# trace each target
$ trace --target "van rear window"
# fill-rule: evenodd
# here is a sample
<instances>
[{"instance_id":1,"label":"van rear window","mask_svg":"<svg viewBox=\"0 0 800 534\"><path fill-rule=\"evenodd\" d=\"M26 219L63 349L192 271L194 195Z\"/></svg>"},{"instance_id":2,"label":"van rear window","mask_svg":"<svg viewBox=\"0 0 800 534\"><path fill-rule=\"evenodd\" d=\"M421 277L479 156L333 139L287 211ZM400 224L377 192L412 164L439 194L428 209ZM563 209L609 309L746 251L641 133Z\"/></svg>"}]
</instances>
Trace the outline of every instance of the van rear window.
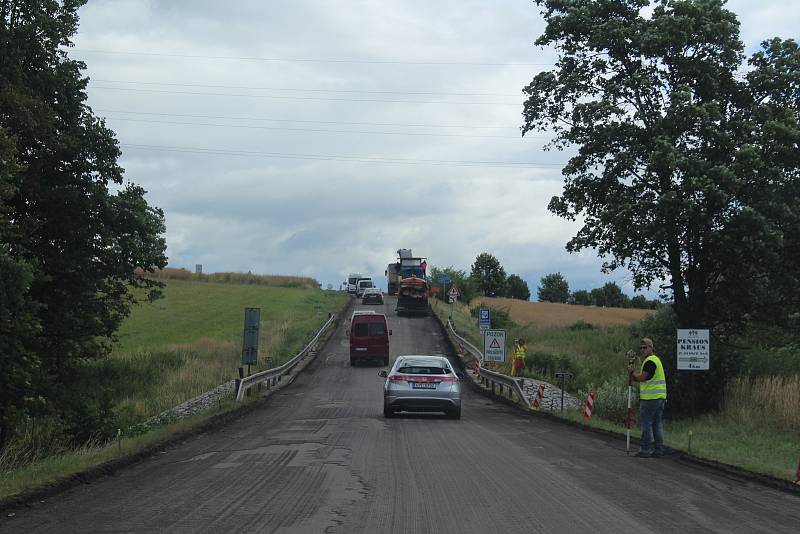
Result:
<instances>
[{"instance_id":1,"label":"van rear window","mask_svg":"<svg viewBox=\"0 0 800 534\"><path fill-rule=\"evenodd\" d=\"M362 337L366 337L368 334L368 323L357 323L354 328L353 332L355 336Z\"/></svg>"},{"instance_id":2,"label":"van rear window","mask_svg":"<svg viewBox=\"0 0 800 534\"><path fill-rule=\"evenodd\" d=\"M440 375L444 375L449 374L449 369L439 367L427 366L405 366L398 369L398 373L409 374L417 374Z\"/></svg>"},{"instance_id":3,"label":"van rear window","mask_svg":"<svg viewBox=\"0 0 800 534\"><path fill-rule=\"evenodd\" d=\"M381 336L386 334L386 329L384 323L369 323L369 332L370 336L376 336L381 335Z\"/></svg>"}]
</instances>

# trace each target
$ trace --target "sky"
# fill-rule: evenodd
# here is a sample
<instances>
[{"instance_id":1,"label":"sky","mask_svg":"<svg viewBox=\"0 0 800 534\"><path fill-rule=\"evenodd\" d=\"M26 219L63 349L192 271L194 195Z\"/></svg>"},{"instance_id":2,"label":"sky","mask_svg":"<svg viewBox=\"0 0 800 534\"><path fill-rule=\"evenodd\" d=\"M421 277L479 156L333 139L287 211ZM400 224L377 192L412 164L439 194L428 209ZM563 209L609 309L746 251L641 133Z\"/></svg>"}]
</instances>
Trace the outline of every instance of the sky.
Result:
<instances>
[{"instance_id":1,"label":"sky","mask_svg":"<svg viewBox=\"0 0 800 534\"><path fill-rule=\"evenodd\" d=\"M563 247L580 227L547 211L549 199L561 191L567 153L542 149L549 139L545 132L521 137L523 86L556 61L554 51L533 46L545 24L533 1L413 0L396 1L248 0L92 0L80 10L81 23L69 56L87 62L88 104L118 136L126 179L146 188L148 203L165 211L168 266L214 272L229 271L308 276L337 289L349 272L364 273L385 287L384 271L400 248L409 248L435 266L469 270L477 255L486 251L499 259L507 274L517 274L527 281L534 299L541 277L561 271L573 290L597 288L612 280L634 295L627 270L604 275L595 251L568 254ZM742 39L749 52L768 36L799 37L800 0L731 0L727 6L739 15Z\"/></svg>"}]
</instances>

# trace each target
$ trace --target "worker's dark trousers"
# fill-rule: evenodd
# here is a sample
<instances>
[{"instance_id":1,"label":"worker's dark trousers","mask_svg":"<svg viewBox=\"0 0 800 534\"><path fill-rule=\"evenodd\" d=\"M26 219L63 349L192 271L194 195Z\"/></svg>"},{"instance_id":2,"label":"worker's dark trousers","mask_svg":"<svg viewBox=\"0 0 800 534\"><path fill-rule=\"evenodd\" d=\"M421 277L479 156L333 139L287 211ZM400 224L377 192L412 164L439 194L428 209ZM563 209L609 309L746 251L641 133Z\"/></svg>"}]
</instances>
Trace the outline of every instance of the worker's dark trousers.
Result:
<instances>
[{"instance_id":1,"label":"worker's dark trousers","mask_svg":"<svg viewBox=\"0 0 800 534\"><path fill-rule=\"evenodd\" d=\"M641 428L640 451L648 453L657 452L664 453L663 424L663 416L666 399L655 399L653 400L640 400L640 416Z\"/></svg>"}]
</instances>

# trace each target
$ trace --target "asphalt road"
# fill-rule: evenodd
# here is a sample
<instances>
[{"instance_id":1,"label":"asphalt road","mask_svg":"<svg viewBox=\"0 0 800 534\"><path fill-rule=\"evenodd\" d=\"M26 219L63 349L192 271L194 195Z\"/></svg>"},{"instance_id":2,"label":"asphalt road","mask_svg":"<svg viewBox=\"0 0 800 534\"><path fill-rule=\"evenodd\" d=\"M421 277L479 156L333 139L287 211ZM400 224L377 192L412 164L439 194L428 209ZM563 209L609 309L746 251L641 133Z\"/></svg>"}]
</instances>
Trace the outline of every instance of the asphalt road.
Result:
<instances>
[{"instance_id":1,"label":"asphalt road","mask_svg":"<svg viewBox=\"0 0 800 534\"><path fill-rule=\"evenodd\" d=\"M34 507L0 519L0 532L369 532L415 533L656 532L800 532L800 497L670 459L639 459L626 456L623 442L547 420L527 416L465 388L462 420L451 420L439 415L400 416L386 421L382 415L382 381L376 374L382 367L350 367L343 325L295 382L266 400L262 406L231 424L197 436L118 473L68 491ZM384 308L392 328L391 357L409 353L444 354L447 346L433 318L396 318L389 302Z\"/></svg>"}]
</instances>

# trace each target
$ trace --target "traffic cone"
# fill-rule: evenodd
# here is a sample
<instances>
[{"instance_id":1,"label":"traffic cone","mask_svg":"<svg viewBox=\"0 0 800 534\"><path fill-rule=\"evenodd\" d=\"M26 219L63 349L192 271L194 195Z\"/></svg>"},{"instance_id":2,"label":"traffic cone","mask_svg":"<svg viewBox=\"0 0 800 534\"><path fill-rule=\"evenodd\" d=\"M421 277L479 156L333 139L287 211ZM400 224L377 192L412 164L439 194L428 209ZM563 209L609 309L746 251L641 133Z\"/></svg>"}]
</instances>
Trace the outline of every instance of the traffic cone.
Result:
<instances>
[{"instance_id":1,"label":"traffic cone","mask_svg":"<svg viewBox=\"0 0 800 534\"><path fill-rule=\"evenodd\" d=\"M535 409L539 409L543 398L545 387L544 383L540 384L533 402L531 406Z\"/></svg>"}]
</instances>

